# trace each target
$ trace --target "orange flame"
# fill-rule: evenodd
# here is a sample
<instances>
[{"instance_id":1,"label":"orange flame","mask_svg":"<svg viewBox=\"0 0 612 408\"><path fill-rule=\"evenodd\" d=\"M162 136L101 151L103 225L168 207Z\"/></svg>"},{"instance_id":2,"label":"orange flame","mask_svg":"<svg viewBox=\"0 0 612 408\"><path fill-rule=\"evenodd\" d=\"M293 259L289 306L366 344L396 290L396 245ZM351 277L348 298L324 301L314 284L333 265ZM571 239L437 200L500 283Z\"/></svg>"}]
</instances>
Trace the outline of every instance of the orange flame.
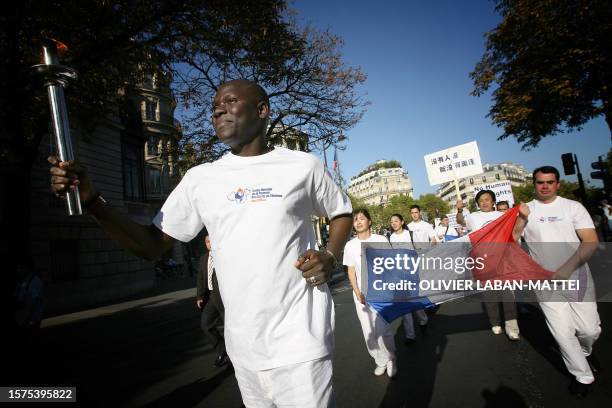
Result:
<instances>
[{"instance_id":1,"label":"orange flame","mask_svg":"<svg viewBox=\"0 0 612 408\"><path fill-rule=\"evenodd\" d=\"M62 55L68 52L68 46L59 40L53 39L52 40L56 45L57 50L59 55Z\"/></svg>"}]
</instances>

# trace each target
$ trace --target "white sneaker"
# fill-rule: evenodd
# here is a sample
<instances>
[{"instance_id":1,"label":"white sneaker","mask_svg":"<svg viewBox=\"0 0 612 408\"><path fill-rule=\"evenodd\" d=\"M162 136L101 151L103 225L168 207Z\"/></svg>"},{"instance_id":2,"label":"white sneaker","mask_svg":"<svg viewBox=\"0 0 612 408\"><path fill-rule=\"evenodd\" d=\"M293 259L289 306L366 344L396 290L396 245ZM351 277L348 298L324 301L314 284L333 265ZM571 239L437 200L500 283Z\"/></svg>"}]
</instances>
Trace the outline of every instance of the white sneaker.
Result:
<instances>
[{"instance_id":1,"label":"white sneaker","mask_svg":"<svg viewBox=\"0 0 612 408\"><path fill-rule=\"evenodd\" d=\"M394 377L397 373L397 369L396 364L394 360L389 360L387 363L386 367L386 371L389 378L390 378Z\"/></svg>"},{"instance_id":2,"label":"white sneaker","mask_svg":"<svg viewBox=\"0 0 612 408\"><path fill-rule=\"evenodd\" d=\"M513 320L506 321L505 324L505 330L508 338L513 341L517 341L521 339L520 338L519 333L520 333L517 321L516 319L511 319Z\"/></svg>"},{"instance_id":3,"label":"white sneaker","mask_svg":"<svg viewBox=\"0 0 612 408\"><path fill-rule=\"evenodd\" d=\"M492 328L491 329L494 334L497 335L501 334L503 330L502 330L501 326L497 325L496 326L492 326Z\"/></svg>"},{"instance_id":4,"label":"white sneaker","mask_svg":"<svg viewBox=\"0 0 612 408\"><path fill-rule=\"evenodd\" d=\"M386 372L387 368L386 364L385 366L377 366L374 371L374 373L376 376L380 376L382 375Z\"/></svg>"}]
</instances>

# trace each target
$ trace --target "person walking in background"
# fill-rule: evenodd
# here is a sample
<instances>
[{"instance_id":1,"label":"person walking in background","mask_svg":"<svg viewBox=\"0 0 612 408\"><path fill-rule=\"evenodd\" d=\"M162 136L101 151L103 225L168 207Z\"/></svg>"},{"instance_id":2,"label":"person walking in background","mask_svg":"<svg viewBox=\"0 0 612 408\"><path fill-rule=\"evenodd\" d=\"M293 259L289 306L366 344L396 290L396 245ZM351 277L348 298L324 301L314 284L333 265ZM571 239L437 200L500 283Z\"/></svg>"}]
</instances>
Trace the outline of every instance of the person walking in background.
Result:
<instances>
[{"instance_id":1,"label":"person walking in background","mask_svg":"<svg viewBox=\"0 0 612 408\"><path fill-rule=\"evenodd\" d=\"M484 305L491 327L492 332L496 335L501 334L503 330L501 325L502 321L502 317L500 311L500 301L503 312L503 317L506 335L511 341L518 341L520 338L520 332L517 320L517 308L513 292L505 289L501 294L489 291L483 293ZM461 199L457 200L457 222L467 226L468 232L473 232L502 216L503 213L495 210L496 197L494 192L490 190L482 190L477 193L475 199L480 211L475 212L468 214L465 218L463 215L463 203Z\"/></svg>"},{"instance_id":2,"label":"person walking in background","mask_svg":"<svg viewBox=\"0 0 612 408\"><path fill-rule=\"evenodd\" d=\"M503 213L507 212L509 209L509 205L508 201L500 201L496 203L496 210Z\"/></svg>"},{"instance_id":3,"label":"person walking in background","mask_svg":"<svg viewBox=\"0 0 612 408\"><path fill-rule=\"evenodd\" d=\"M344 250L343 264L347 266L347 273L354 294L353 298L358 318L361 326L367 349L375 362L374 374L378 376L382 375L386 372L389 377L393 377L397 373L394 337L390 325L367 304L362 289L362 253L361 242L375 242L388 243L387 239L381 235L371 233L371 218L369 212L365 209L358 209L354 211L353 226L358 235L347 243Z\"/></svg>"},{"instance_id":4,"label":"person walking in background","mask_svg":"<svg viewBox=\"0 0 612 408\"><path fill-rule=\"evenodd\" d=\"M449 219L447 215L443 215L441 219L440 223L434 230L436 234L437 240L440 242L446 242L455 239L459 237L459 233L456 228L450 227L449 223Z\"/></svg>"},{"instance_id":5,"label":"person walking in background","mask_svg":"<svg viewBox=\"0 0 612 408\"><path fill-rule=\"evenodd\" d=\"M405 222L402 215L398 213L391 215L390 222L390 226L393 232L389 235L389 243L410 243L414 250L415 244L413 237L414 233L407 229ZM403 316L402 321L405 336L404 343L407 344L414 342L416 338L416 335L414 327L414 317L416 316L418 323L422 330L426 329L428 322L428 316L424 310L419 310L412 313L409 313Z\"/></svg>"},{"instance_id":6,"label":"person walking in background","mask_svg":"<svg viewBox=\"0 0 612 408\"><path fill-rule=\"evenodd\" d=\"M43 316L44 283L38 274L30 258L26 258L17 264L17 274L19 280L14 292L15 312L15 320L20 333L20 339L27 344L29 344L37 341Z\"/></svg>"},{"instance_id":7,"label":"person walking in background","mask_svg":"<svg viewBox=\"0 0 612 408\"><path fill-rule=\"evenodd\" d=\"M201 255L199 264L197 280L197 286L196 305L201 312L201 327L207 340L217 352L217 357L214 364L217 368L225 365L230 361L226 351L224 339L217 327L224 322L224 308L220 293L218 289L218 284L214 266L214 259L209 235L205 230L204 235L205 246L207 250Z\"/></svg>"}]
</instances>

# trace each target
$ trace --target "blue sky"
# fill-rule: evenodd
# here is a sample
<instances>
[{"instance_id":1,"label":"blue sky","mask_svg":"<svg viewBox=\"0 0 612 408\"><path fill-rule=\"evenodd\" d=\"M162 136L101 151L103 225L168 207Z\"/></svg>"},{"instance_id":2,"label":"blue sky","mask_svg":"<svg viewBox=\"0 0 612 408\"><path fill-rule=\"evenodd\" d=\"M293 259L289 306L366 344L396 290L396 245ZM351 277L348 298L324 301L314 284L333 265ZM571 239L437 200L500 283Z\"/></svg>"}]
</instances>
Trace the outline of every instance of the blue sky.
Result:
<instances>
[{"instance_id":1,"label":"blue sky","mask_svg":"<svg viewBox=\"0 0 612 408\"><path fill-rule=\"evenodd\" d=\"M348 179L379 158L400 160L412 180L416 197L436 190L428 183L423 158L425 154L473 140L478 142L483 163L514 162L524 165L529 171L540 165L551 164L562 170L560 155L567 152L576 152L584 178L591 172L590 163L610 149L610 132L602 117L589 122L582 131L547 138L535 149L525 153L514 139L496 140L502 131L485 118L491 102L488 96L477 98L469 95L472 85L469 75L484 51L484 33L495 27L501 19L495 12L493 3L487 0L453 1L386 1L294 0L289 7L298 12L297 19L302 24L309 24L320 29L327 29L343 38L345 44L342 50L346 64L360 67L369 77L361 89L371 103L361 122L347 133L349 140L345 151L338 152L344 178ZM567 180L576 181L575 176L566 176ZM333 152L328 152L328 161L332 160Z\"/></svg>"}]
</instances>

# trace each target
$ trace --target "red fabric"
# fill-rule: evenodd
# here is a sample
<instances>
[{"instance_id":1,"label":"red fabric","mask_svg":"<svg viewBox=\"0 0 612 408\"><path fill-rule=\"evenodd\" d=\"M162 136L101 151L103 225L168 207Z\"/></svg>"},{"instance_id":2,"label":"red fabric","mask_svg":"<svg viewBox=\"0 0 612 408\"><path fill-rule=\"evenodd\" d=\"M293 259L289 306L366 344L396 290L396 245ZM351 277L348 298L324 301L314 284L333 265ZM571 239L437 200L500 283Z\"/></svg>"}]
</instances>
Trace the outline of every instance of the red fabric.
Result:
<instances>
[{"instance_id":1,"label":"red fabric","mask_svg":"<svg viewBox=\"0 0 612 408\"><path fill-rule=\"evenodd\" d=\"M484 266L481 270L474 266L472 272L474 279L481 281L494 280L513 281L544 280L552 278L553 272L545 269L536 262L514 241L512 234L519 210L518 205L499 218L480 229L468 235L473 247L470 256L475 259L479 257L484 258Z\"/></svg>"}]
</instances>

